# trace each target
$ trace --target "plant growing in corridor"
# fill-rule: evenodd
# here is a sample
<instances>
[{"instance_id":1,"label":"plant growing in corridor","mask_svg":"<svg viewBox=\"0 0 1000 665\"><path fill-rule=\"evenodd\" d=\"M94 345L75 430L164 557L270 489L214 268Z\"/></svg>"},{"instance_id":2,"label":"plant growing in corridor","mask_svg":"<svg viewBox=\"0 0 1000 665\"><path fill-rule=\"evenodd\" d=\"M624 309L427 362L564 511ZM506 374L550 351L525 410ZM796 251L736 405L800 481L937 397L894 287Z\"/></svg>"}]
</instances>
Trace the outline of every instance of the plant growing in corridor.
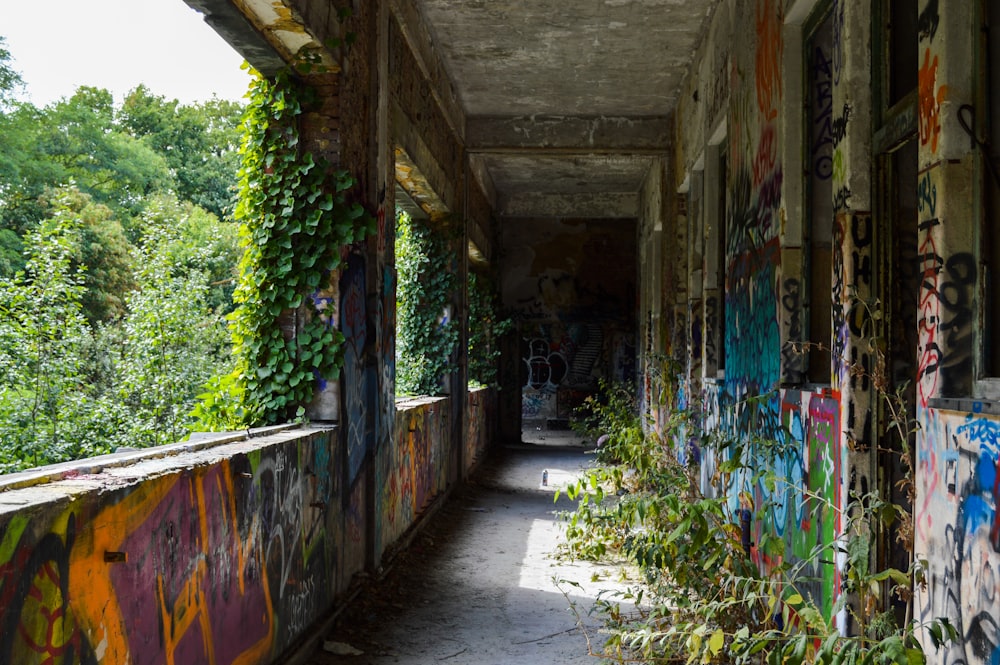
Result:
<instances>
[{"instance_id":1,"label":"plant growing in corridor","mask_svg":"<svg viewBox=\"0 0 1000 665\"><path fill-rule=\"evenodd\" d=\"M586 425L591 435L608 435L598 451L599 464L567 492L579 505L567 518L567 554L592 559L625 558L642 572L642 584L611 601L605 596L596 607L606 617L608 635L601 655L619 662L757 663L796 665L803 663L916 665L926 660L913 634L920 626L912 621L896 626L886 613L878 613L883 586L890 581L907 586L914 571L873 570L869 558L870 535L882 519L893 517L899 510L874 494L855 498L869 509L851 516L850 537L842 551L847 561L839 604L855 624L855 634L844 636L808 592L815 563L833 556L828 545L817 545L809 555L800 560L786 554L784 539L764 533L758 543L749 542L749 523L741 521L743 501L733 504L734 480L776 488L789 481L768 471L785 452L787 433L769 432L737 438L699 433L692 412L675 409L661 436L643 429L630 389L605 385L602 399L591 399L586 405ZM713 448L719 465L714 482L718 498L701 494L690 448L692 441L704 452ZM955 638L955 630L945 618L925 624L938 643ZM772 396L764 395L733 406L753 412L765 409ZM634 614L623 613L619 601L633 602L638 608ZM770 562L764 567L750 555L752 546ZM823 500L802 488L796 488L813 503Z\"/></svg>"}]
</instances>

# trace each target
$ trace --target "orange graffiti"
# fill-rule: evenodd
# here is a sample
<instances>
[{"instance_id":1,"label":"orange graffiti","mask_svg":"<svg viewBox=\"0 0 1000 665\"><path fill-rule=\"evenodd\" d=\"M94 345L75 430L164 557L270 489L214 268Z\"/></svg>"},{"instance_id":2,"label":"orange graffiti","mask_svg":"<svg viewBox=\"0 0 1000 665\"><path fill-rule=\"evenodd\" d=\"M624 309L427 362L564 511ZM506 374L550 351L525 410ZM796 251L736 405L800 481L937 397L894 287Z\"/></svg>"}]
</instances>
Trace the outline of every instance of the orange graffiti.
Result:
<instances>
[{"instance_id":1,"label":"orange graffiti","mask_svg":"<svg viewBox=\"0 0 1000 665\"><path fill-rule=\"evenodd\" d=\"M940 119L940 106L947 96L948 86L944 85L936 86L936 77L939 60L936 54L931 61L931 48L926 48L924 61L919 71L919 133L921 144L926 145L930 144L931 151L936 153L941 130Z\"/></svg>"},{"instance_id":2,"label":"orange graffiti","mask_svg":"<svg viewBox=\"0 0 1000 665\"><path fill-rule=\"evenodd\" d=\"M764 121L769 121L777 117L779 104L782 96L781 63L783 50L782 25L783 20L781 4L775 0L758 0L756 7L756 29L757 33L755 63L757 103Z\"/></svg>"}]
</instances>

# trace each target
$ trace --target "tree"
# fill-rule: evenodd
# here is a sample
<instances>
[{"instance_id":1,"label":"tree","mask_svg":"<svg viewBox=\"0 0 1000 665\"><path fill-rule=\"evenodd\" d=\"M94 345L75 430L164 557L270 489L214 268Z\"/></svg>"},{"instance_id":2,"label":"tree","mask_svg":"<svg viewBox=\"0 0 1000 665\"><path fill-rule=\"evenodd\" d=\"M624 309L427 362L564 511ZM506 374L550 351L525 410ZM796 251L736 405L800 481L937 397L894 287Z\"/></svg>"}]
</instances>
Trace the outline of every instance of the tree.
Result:
<instances>
[{"instance_id":1,"label":"tree","mask_svg":"<svg viewBox=\"0 0 1000 665\"><path fill-rule=\"evenodd\" d=\"M9 106L16 92L23 87L23 81L20 74L10 64L12 58L11 54L5 45L6 39L0 35L0 111Z\"/></svg>"},{"instance_id":2,"label":"tree","mask_svg":"<svg viewBox=\"0 0 1000 665\"><path fill-rule=\"evenodd\" d=\"M217 99L194 105L182 105L176 100L170 100L152 94L146 86L140 84L126 96L119 115L119 124L129 135L142 141L165 159L174 177L174 189L181 199L191 201L222 219L230 219L239 164L238 152L242 107L239 103Z\"/></svg>"},{"instance_id":3,"label":"tree","mask_svg":"<svg viewBox=\"0 0 1000 665\"><path fill-rule=\"evenodd\" d=\"M85 359L83 355L90 333L82 308L83 284L79 269L74 268L72 258L81 225L68 200L58 199L52 216L26 238L29 255L25 271L12 280L0 278L0 394L0 468L14 466L17 460L37 465L79 456L85 444L65 430L86 410L89 392L84 376Z\"/></svg>"}]
</instances>

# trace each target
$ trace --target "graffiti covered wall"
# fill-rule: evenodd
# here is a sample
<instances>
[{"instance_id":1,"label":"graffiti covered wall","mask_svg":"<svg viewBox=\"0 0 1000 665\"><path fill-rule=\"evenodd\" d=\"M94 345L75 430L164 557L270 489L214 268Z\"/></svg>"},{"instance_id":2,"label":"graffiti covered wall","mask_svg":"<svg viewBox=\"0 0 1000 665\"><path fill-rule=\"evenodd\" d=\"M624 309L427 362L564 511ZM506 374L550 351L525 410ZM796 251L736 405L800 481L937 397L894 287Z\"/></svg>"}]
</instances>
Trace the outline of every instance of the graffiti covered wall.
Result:
<instances>
[{"instance_id":1,"label":"graffiti covered wall","mask_svg":"<svg viewBox=\"0 0 1000 665\"><path fill-rule=\"evenodd\" d=\"M327 610L342 586L345 573L338 558L344 529L336 498L342 485L334 430L299 430L211 449L183 468L155 459L87 475L71 475L56 485L10 490L0 494L0 663L98 664L214 663L220 665L270 663Z\"/></svg>"},{"instance_id":2,"label":"graffiti covered wall","mask_svg":"<svg viewBox=\"0 0 1000 665\"><path fill-rule=\"evenodd\" d=\"M526 420L569 417L573 408L596 389L600 378L615 382L636 380L636 256L634 220L574 220L544 219L540 220L509 220L503 225L502 302L516 320L521 337L522 417Z\"/></svg>"},{"instance_id":3,"label":"graffiti covered wall","mask_svg":"<svg viewBox=\"0 0 1000 665\"><path fill-rule=\"evenodd\" d=\"M446 489L450 471L448 398L412 398L397 403L394 444L380 448L376 455L375 466L376 505L375 510L375 562L380 561L387 548L401 536L417 521L433 500Z\"/></svg>"},{"instance_id":4,"label":"graffiti covered wall","mask_svg":"<svg viewBox=\"0 0 1000 665\"><path fill-rule=\"evenodd\" d=\"M940 617L950 617L961 637L939 655L940 662L973 665L995 665L1000 662L1000 476L1000 419L981 414L930 409L925 412L923 428L918 432L916 461L917 495L914 508L915 554L928 562L926 589L918 589L918 618L927 621Z\"/></svg>"}]
</instances>

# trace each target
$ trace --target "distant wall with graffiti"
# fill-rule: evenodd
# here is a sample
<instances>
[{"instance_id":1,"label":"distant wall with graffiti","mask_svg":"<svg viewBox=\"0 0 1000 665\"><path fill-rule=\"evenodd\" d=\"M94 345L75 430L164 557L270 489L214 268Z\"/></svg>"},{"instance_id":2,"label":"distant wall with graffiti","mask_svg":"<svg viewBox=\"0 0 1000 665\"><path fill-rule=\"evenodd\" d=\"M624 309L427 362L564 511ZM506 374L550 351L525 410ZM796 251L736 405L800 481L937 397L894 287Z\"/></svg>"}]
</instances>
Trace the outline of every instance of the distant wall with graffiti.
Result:
<instances>
[{"instance_id":1,"label":"distant wall with graffiti","mask_svg":"<svg viewBox=\"0 0 1000 665\"><path fill-rule=\"evenodd\" d=\"M329 609L349 574L340 557L345 525L340 496L344 483L336 430L293 430L171 457L150 458L119 468L97 468L94 473L68 472L61 481L0 492L0 663L98 664L214 663L218 665L270 663Z\"/></svg>"},{"instance_id":2,"label":"distant wall with graffiti","mask_svg":"<svg viewBox=\"0 0 1000 665\"><path fill-rule=\"evenodd\" d=\"M449 437L449 402L447 398L424 397L397 402L395 433L393 443L378 450L375 457L375 480L376 496L375 519L375 562L380 561L387 549L417 521L435 498L446 489L451 468Z\"/></svg>"},{"instance_id":3,"label":"distant wall with graffiti","mask_svg":"<svg viewBox=\"0 0 1000 665\"><path fill-rule=\"evenodd\" d=\"M598 380L636 381L636 294L637 254L634 222L626 220L589 220L541 219L537 220L507 220L503 226L502 302L517 323L521 339L521 361L522 419L568 418L574 406L597 388Z\"/></svg>"},{"instance_id":4,"label":"distant wall with graffiti","mask_svg":"<svg viewBox=\"0 0 1000 665\"><path fill-rule=\"evenodd\" d=\"M522 388L522 419L535 420L550 418L569 418L586 397L596 392L601 379L616 383L631 383L636 379L634 337L632 330L619 323L604 323L588 321L572 321L547 324L523 324L521 330Z\"/></svg>"}]
</instances>

